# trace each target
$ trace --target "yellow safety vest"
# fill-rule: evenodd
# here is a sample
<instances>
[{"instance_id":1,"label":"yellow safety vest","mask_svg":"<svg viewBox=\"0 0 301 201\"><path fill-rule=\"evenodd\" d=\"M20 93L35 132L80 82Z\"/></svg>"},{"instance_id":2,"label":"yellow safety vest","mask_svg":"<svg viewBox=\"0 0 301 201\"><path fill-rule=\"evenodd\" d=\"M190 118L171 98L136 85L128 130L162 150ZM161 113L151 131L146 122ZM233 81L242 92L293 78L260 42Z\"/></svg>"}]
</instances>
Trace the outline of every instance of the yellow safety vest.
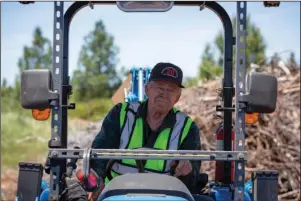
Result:
<instances>
[{"instance_id":1,"label":"yellow safety vest","mask_svg":"<svg viewBox=\"0 0 301 201\"><path fill-rule=\"evenodd\" d=\"M131 103L123 102L122 107L120 113L120 129L121 127L120 149L131 149L142 148L143 138L143 120L140 116L138 119L135 115L137 113L140 103ZM154 149L169 150L177 150L180 146L187 135L190 129L193 120L185 114L174 107L173 110L176 115L176 122L172 128L165 128L158 136L153 147ZM119 175L127 173L137 173L138 171L135 160L131 159L124 159L120 161L122 162L117 162L113 165L111 170L111 174L113 178ZM146 172L169 174L170 166L172 160L147 160L144 168ZM105 179L105 185L109 182L108 178Z\"/></svg>"}]
</instances>

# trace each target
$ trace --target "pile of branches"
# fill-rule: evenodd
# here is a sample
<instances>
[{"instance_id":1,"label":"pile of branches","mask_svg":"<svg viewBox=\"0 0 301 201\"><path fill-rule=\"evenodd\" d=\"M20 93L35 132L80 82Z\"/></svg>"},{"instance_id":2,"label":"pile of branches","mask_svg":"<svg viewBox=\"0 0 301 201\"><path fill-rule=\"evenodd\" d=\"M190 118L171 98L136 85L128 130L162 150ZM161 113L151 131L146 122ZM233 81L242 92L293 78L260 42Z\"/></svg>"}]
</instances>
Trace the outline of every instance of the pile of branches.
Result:
<instances>
[{"instance_id":1,"label":"pile of branches","mask_svg":"<svg viewBox=\"0 0 301 201\"><path fill-rule=\"evenodd\" d=\"M300 200L300 164L299 160L300 156L300 69L295 69L292 71L283 71L283 69L274 69L266 67L264 72L277 76L278 82L278 94L277 107L275 112L270 114L261 114L260 119L256 124L246 126L246 138L245 142L248 153L248 160L246 166L246 181L249 180L253 171L262 170L277 170L279 174L278 182L279 192L279 200ZM211 81L200 86L184 90L177 107L188 114L194 119L200 130L201 145L203 150L215 150L215 138L214 131L219 126L221 119L216 117L217 113L215 109L216 105L219 104L220 97L218 95L218 91L221 87L221 81ZM201 170L208 174L210 180L214 180L215 162L202 162Z\"/></svg>"}]
</instances>

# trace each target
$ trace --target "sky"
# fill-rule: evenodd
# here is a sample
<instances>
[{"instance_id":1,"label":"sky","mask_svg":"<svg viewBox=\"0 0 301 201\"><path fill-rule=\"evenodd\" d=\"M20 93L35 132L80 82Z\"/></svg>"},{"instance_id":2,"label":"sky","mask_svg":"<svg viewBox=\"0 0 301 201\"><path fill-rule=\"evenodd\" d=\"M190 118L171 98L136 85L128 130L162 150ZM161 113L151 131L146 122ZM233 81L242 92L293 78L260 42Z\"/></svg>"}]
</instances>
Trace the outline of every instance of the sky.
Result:
<instances>
[{"instance_id":1,"label":"sky","mask_svg":"<svg viewBox=\"0 0 301 201\"><path fill-rule=\"evenodd\" d=\"M205 9L201 11L196 7L174 7L169 11L165 13L127 13L123 12L113 5L95 5L93 10L89 7L82 8L74 17L71 23L69 45L69 75L72 76L72 73L77 67L79 53L84 41L84 36L94 29L95 23L100 19L104 21L107 31L114 36L115 42L120 51L118 56L119 60L118 67L124 66L128 69L134 66L152 66L159 62L171 62L181 67L185 77L197 76L198 72L198 66L201 60L201 55L206 43L211 43L219 31L223 29L220 19L210 9ZM41 27L44 36L53 41L53 2L36 2L35 4L25 5L15 2L5 2L1 4L1 80L6 77L9 85L13 84L15 77L18 72L17 60L23 55L23 47L31 44L33 37L33 32L36 27ZM275 53L289 50L294 52L298 63L300 63L300 2L281 2L280 7L272 8L265 8L262 2L248 2L247 9L248 15L251 15L251 21L259 27L267 45L266 54L267 58ZM231 17L236 15L236 2L220 2ZM71 3L67 2L64 9L67 10ZM289 55L284 53L283 58Z\"/></svg>"}]
</instances>

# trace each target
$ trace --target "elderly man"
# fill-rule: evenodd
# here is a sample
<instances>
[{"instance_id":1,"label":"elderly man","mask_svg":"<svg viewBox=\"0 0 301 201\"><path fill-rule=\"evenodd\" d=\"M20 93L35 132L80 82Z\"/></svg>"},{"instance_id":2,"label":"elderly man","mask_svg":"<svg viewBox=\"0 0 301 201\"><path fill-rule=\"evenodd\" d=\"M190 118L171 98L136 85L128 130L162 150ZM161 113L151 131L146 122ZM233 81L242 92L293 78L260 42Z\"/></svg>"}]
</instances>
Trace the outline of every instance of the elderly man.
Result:
<instances>
[{"instance_id":1,"label":"elderly man","mask_svg":"<svg viewBox=\"0 0 301 201\"><path fill-rule=\"evenodd\" d=\"M200 143L199 130L191 118L173 107L178 101L181 95L183 74L181 69L175 65L170 63L159 63L152 68L149 80L145 87L145 92L147 96L147 100L141 103L120 103L114 106L104 119L101 131L95 138L92 144L92 148L99 149L121 149L152 148L166 150L201 150ZM180 161L175 171L175 176L182 180L191 191L198 177L200 168L200 162L196 161ZM144 169L149 172L164 173L169 172L173 162L166 160L149 160L144 163ZM135 161L127 159L115 163L112 167L111 175L114 177L129 172L137 172ZM108 160L96 161L92 161L91 166L100 177L107 183L108 182L105 171Z\"/></svg>"}]
</instances>

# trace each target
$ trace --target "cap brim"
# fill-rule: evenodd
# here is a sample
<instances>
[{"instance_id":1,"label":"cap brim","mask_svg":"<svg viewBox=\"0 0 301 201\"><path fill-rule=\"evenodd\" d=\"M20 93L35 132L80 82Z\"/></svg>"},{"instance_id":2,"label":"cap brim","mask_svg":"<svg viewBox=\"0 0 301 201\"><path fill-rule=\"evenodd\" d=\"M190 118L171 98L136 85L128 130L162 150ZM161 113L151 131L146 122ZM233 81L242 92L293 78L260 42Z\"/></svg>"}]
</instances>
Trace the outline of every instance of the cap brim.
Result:
<instances>
[{"instance_id":1,"label":"cap brim","mask_svg":"<svg viewBox=\"0 0 301 201\"><path fill-rule=\"evenodd\" d=\"M155 78L148 80L151 81L168 81L176 84L181 88L186 88L184 86L176 82L175 81L174 79L164 78Z\"/></svg>"}]
</instances>

